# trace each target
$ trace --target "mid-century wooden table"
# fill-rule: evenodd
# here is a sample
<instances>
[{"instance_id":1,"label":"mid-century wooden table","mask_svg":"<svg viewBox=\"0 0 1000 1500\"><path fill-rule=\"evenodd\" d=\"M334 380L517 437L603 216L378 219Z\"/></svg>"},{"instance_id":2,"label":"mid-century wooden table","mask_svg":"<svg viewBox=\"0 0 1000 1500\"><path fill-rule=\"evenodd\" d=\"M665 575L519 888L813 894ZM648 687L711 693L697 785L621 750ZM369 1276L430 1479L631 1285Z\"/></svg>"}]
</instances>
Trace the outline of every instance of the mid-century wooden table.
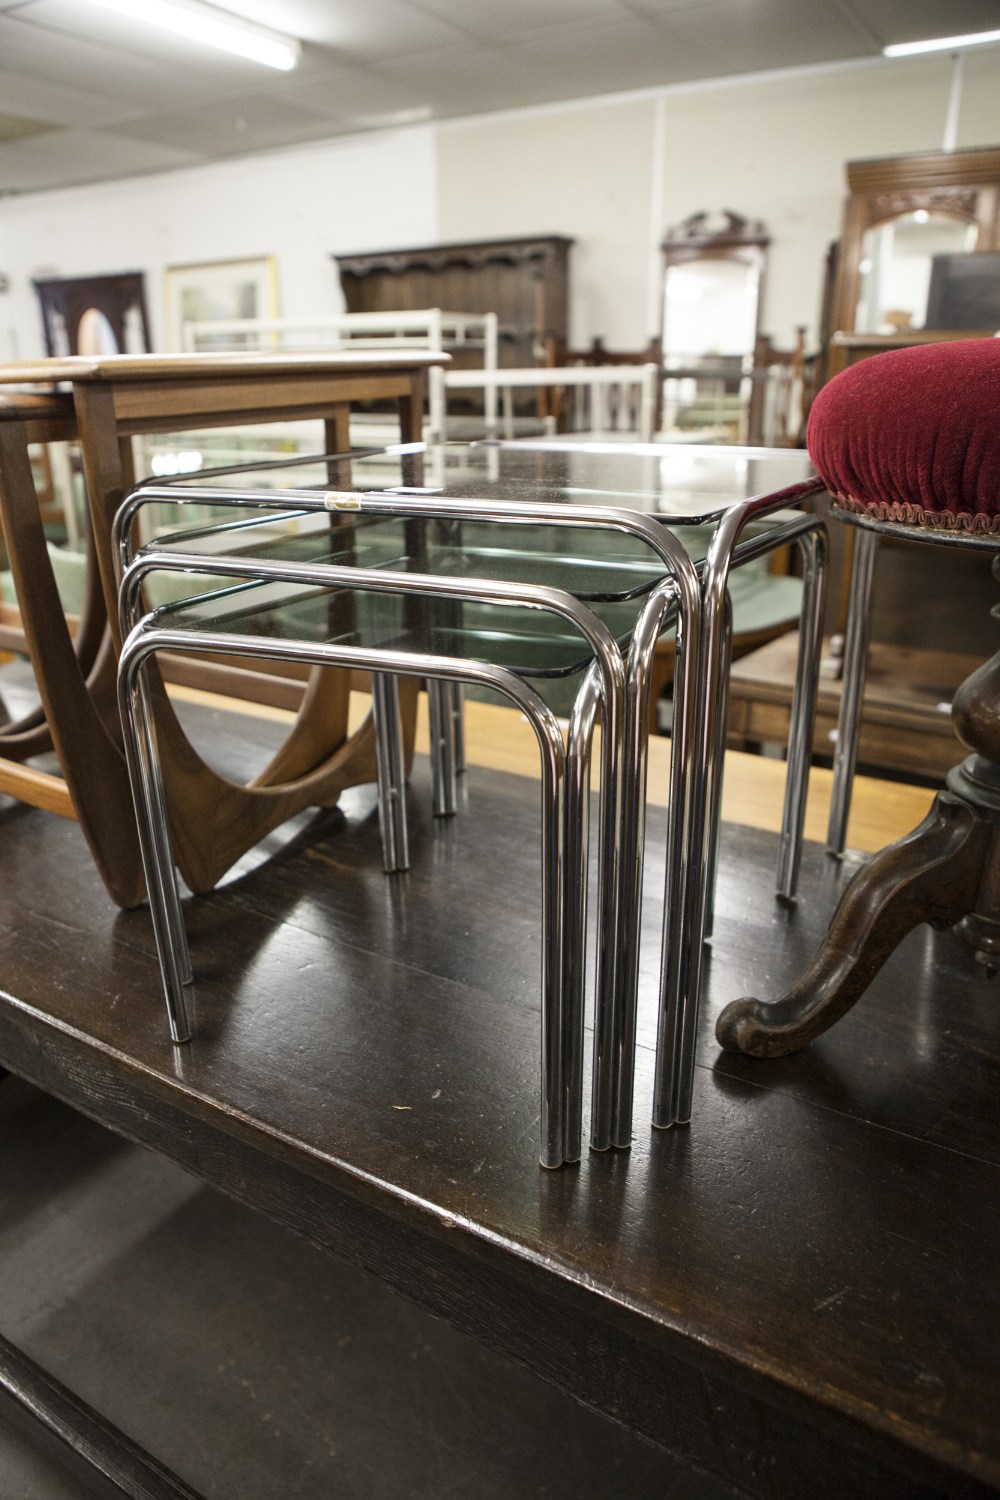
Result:
<instances>
[{"instance_id":1,"label":"mid-century wooden table","mask_svg":"<svg viewBox=\"0 0 1000 1500\"><path fill-rule=\"evenodd\" d=\"M102 581L113 619L116 590L110 544L112 517L134 481L128 437L142 434L319 418L325 423L325 453L345 452L349 447L349 413L353 403L391 399L398 403L401 441L421 441L427 370L447 362L447 356L412 350L399 353L242 354L73 356L35 361L19 361L0 366L0 385L69 383L72 391Z\"/></svg>"},{"instance_id":2,"label":"mid-century wooden table","mask_svg":"<svg viewBox=\"0 0 1000 1500\"><path fill-rule=\"evenodd\" d=\"M199 991L199 1043L173 1050L160 1023L157 965L144 916L115 913L90 874L89 856L74 825L35 814L0 813L5 849L0 878L4 978L0 1000L0 1063L355 1264L697 1468L760 1498L920 1500L1000 1494L997 1259L1000 1254L995 990L949 934L916 935L879 976L869 1004L793 1062L774 1065L720 1055L710 1032L716 1012L756 975L794 973L827 919L845 875L815 844L806 854L807 893L793 914L775 903L765 871L773 864L775 836L744 828L727 832L691 1131L637 1132L631 1154L594 1154L575 1171L543 1174L526 1161L525 1142L538 1127L526 1075L535 1066L537 922L533 872L537 785L520 777L472 768L474 794L461 839L416 801L413 868L387 899L368 793L360 790L276 858L194 906L192 917L217 979ZM165 1461L212 1493L181 1420ZM640 1017L639 1090L650 1099L656 1018L648 1006ZM738 755L727 783L735 792L774 767ZM238 755L260 730L212 722L212 734ZM922 1025L909 1050L898 1047L898 1016L918 1003ZM110 1418L143 1439L142 1417L124 1392ZM903 789L871 786L867 798L881 814ZM139 1324L134 1345L155 1366L155 1339ZM452 942L436 941L435 916L447 902ZM489 726L488 742L506 745L511 732Z\"/></svg>"},{"instance_id":3,"label":"mid-century wooden table","mask_svg":"<svg viewBox=\"0 0 1000 1500\"><path fill-rule=\"evenodd\" d=\"M12 548L23 525L33 527L32 561L20 571L21 608L46 717L65 779L45 778L12 762L0 764L0 786L15 797L76 816L87 834L104 878L123 906L142 898L142 884L114 702L115 646L119 640L111 530L114 514L134 480L130 439L135 434L313 418L323 419L325 453L348 451L350 409L353 403L390 399L397 403L403 443L420 440L427 371L448 357L421 351L376 353L71 357L0 365L0 385L69 384L82 455L94 549L101 587L90 578L80 631L86 639L100 641L106 619L111 631L93 661L74 659L57 603L43 541L34 522L23 422L19 425L22 464L18 473L8 464L0 477L20 518L9 530ZM234 798L232 809L222 819L237 845L257 841L265 826L309 803L310 793L300 784L325 764L340 786L375 773L369 735L348 746L341 738L346 717L347 678L337 690L305 702L297 740L269 772L264 791L227 789L191 761L186 774L202 811L195 818L207 829L212 807ZM193 847L197 884L218 878ZM320 803L337 792L332 782L312 791ZM168 721L179 756L189 752ZM226 844L230 835L221 827L213 842ZM330 464L332 481L341 478L340 465ZM406 720L412 731L412 704Z\"/></svg>"}]
</instances>

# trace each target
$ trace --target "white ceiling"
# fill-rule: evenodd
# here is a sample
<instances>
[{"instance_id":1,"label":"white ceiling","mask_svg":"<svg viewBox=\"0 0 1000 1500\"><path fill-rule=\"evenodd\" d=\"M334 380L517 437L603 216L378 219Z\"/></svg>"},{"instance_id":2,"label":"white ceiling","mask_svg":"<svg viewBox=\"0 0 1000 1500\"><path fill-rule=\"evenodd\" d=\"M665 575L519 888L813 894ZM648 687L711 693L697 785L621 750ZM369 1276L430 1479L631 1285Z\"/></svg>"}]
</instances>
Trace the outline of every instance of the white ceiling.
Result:
<instances>
[{"instance_id":1,"label":"white ceiling","mask_svg":"<svg viewBox=\"0 0 1000 1500\"><path fill-rule=\"evenodd\" d=\"M392 125L714 77L877 56L886 43L1000 27L1000 0L228 0L223 9L303 40L302 59L294 73L281 73L197 46L82 0L0 0L0 193L22 192L191 165L234 155Z\"/></svg>"}]
</instances>

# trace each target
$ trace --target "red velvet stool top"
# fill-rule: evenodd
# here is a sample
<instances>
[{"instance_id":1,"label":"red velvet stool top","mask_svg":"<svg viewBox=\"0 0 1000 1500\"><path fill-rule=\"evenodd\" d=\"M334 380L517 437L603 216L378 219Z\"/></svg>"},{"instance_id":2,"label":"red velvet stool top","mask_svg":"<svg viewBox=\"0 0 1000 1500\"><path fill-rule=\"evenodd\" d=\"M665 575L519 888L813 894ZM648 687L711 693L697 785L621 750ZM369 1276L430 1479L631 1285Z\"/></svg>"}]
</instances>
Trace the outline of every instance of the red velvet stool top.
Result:
<instances>
[{"instance_id":1,"label":"red velvet stool top","mask_svg":"<svg viewBox=\"0 0 1000 1500\"><path fill-rule=\"evenodd\" d=\"M1000 342L1000 338L964 340L903 349L868 358L842 372L821 390L812 407L807 432L807 450L830 492L844 508L877 520L970 533L1000 533Z\"/></svg>"}]
</instances>

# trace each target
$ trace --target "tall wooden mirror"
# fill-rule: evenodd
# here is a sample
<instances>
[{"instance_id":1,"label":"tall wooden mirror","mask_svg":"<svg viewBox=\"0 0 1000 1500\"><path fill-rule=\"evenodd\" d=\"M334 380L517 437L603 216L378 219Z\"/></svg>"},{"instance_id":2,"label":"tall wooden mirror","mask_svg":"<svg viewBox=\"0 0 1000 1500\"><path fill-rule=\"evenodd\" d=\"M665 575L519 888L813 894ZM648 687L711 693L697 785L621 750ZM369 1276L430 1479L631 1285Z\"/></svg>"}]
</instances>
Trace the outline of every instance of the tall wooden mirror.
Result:
<instances>
[{"instance_id":1,"label":"tall wooden mirror","mask_svg":"<svg viewBox=\"0 0 1000 1500\"><path fill-rule=\"evenodd\" d=\"M720 215L694 214L662 240L663 276L661 347L664 372L664 425L667 429L696 430L716 441L746 441L748 427L754 352L758 335L768 243L763 225L727 210Z\"/></svg>"}]
</instances>

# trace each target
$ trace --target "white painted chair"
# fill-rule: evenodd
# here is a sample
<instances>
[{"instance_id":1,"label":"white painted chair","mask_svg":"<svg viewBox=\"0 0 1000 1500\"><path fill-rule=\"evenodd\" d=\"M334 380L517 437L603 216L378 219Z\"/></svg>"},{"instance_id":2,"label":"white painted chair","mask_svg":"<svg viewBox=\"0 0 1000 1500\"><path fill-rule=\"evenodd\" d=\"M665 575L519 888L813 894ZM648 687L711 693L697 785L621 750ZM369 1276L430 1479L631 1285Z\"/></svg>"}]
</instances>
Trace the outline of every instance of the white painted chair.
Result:
<instances>
[{"instance_id":1,"label":"white painted chair","mask_svg":"<svg viewBox=\"0 0 1000 1500\"><path fill-rule=\"evenodd\" d=\"M515 437L513 392L519 389L573 390L576 397L573 415L574 431L596 436L627 435L641 442L650 442L654 438L657 387L660 371L655 363L640 365L536 367L471 370L445 369L442 373L446 393L482 389L489 395L499 391L502 399L503 435L509 439ZM487 416L487 433L492 430ZM550 423L554 432L554 419L547 419Z\"/></svg>"},{"instance_id":2,"label":"white painted chair","mask_svg":"<svg viewBox=\"0 0 1000 1500\"><path fill-rule=\"evenodd\" d=\"M482 350L483 372L497 373L498 321L496 313L466 314L431 308L405 311L348 313L305 319L246 319L187 322L182 327L183 348L189 352L232 350L313 350L337 348L388 350L417 348L449 353L459 350ZM438 366L429 372L427 441L436 442L444 437L445 415L444 369ZM496 427L496 385L487 381L485 388L487 430Z\"/></svg>"}]
</instances>

